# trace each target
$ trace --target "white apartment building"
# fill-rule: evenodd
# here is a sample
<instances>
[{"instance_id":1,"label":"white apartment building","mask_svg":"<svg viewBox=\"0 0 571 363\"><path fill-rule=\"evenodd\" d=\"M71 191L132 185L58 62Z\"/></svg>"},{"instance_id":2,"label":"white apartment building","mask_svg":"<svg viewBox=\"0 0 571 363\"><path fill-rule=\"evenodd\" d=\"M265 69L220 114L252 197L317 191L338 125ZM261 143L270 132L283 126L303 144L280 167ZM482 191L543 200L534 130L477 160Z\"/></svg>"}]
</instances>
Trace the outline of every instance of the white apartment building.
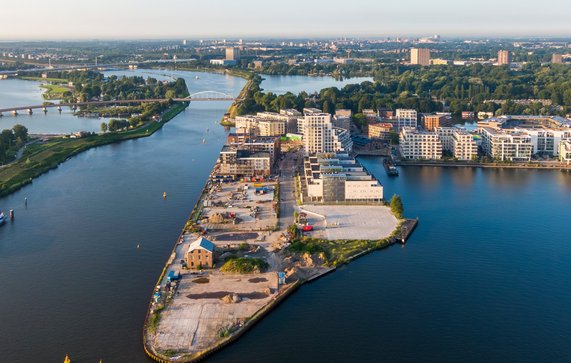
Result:
<instances>
[{"instance_id":1,"label":"white apartment building","mask_svg":"<svg viewBox=\"0 0 571 363\"><path fill-rule=\"evenodd\" d=\"M259 113L256 115L251 115L237 116L235 120L235 126L237 130L241 130L242 132L260 136L280 136L287 133L287 125L289 116L285 116L275 113Z\"/></svg>"},{"instance_id":2,"label":"white apartment building","mask_svg":"<svg viewBox=\"0 0 571 363\"><path fill-rule=\"evenodd\" d=\"M563 130L556 130L545 128L535 128L531 129L525 128L519 128L517 127L513 130L523 132L530 136L533 149L532 154L540 154L552 156L558 156L559 152L559 148L558 147L561 141L571 139L571 129Z\"/></svg>"},{"instance_id":3,"label":"white apartment building","mask_svg":"<svg viewBox=\"0 0 571 363\"><path fill-rule=\"evenodd\" d=\"M303 135L303 141L306 152L310 154L317 153L343 151L351 151L352 147L352 141L349 132L344 129L333 127L331 115L327 113L308 112L303 119L298 120L298 127L301 126L299 133Z\"/></svg>"},{"instance_id":4,"label":"white apartment building","mask_svg":"<svg viewBox=\"0 0 571 363\"><path fill-rule=\"evenodd\" d=\"M397 109L395 115L398 130L401 130L402 127L409 127L416 128L417 124L418 114L416 110L410 109Z\"/></svg>"},{"instance_id":5,"label":"white apartment building","mask_svg":"<svg viewBox=\"0 0 571 363\"><path fill-rule=\"evenodd\" d=\"M511 130L500 130L487 127L479 127L478 132L482 137L482 148L486 155L498 160L505 161L529 161L531 158L533 147L530 136L525 133Z\"/></svg>"},{"instance_id":6,"label":"white apartment building","mask_svg":"<svg viewBox=\"0 0 571 363\"><path fill-rule=\"evenodd\" d=\"M449 151L453 157L459 160L471 160L475 157L477 157L477 147L476 143L473 139L472 135L465 130L453 127L439 127L434 130L438 135L441 141L443 151Z\"/></svg>"},{"instance_id":7,"label":"white apartment building","mask_svg":"<svg viewBox=\"0 0 571 363\"><path fill-rule=\"evenodd\" d=\"M302 179L306 186L307 194L302 197L307 198L309 202L333 202L344 201L361 202L381 201L383 197L383 186L359 164L356 160L352 158L346 153L326 153L307 156L304 160L304 176Z\"/></svg>"},{"instance_id":8,"label":"white apartment building","mask_svg":"<svg viewBox=\"0 0 571 363\"><path fill-rule=\"evenodd\" d=\"M559 160L568 164L571 164L571 140L563 140L565 141L560 141L558 147L558 152Z\"/></svg>"},{"instance_id":9,"label":"white apartment building","mask_svg":"<svg viewBox=\"0 0 571 363\"><path fill-rule=\"evenodd\" d=\"M442 158L442 143L439 136L436 132L429 132L422 130L418 130L411 127L403 127L400 132L399 137L400 144L399 148L402 157L408 159L431 159L438 160Z\"/></svg>"}]
</instances>

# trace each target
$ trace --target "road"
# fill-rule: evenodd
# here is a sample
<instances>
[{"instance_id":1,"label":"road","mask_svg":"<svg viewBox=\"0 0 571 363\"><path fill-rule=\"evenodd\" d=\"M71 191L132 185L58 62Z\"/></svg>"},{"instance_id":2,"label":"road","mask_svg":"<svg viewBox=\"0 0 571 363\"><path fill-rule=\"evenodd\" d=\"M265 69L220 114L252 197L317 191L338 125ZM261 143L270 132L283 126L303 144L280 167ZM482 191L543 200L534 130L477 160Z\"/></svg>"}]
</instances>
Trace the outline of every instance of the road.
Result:
<instances>
[{"instance_id":1,"label":"road","mask_svg":"<svg viewBox=\"0 0 571 363\"><path fill-rule=\"evenodd\" d=\"M280 229L284 230L294 223L293 213L296 203L294 179L296 166L301 162L303 155L299 152L288 152L280 162L280 170L281 174L279 178L280 192L280 212L279 221ZM297 157L297 163L295 160Z\"/></svg>"}]
</instances>

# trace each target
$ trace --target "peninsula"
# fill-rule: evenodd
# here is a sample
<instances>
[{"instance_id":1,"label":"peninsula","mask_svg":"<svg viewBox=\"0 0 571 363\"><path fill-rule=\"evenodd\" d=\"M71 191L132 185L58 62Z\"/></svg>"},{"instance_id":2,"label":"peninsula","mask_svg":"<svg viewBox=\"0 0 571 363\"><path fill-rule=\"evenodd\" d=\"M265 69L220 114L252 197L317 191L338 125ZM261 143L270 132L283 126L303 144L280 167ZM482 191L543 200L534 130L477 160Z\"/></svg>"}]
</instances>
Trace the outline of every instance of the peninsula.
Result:
<instances>
[{"instance_id":1,"label":"peninsula","mask_svg":"<svg viewBox=\"0 0 571 363\"><path fill-rule=\"evenodd\" d=\"M389 205L385 200L381 183L347 153L341 145L331 148L326 145L339 143L337 129L332 126L331 117L314 108L296 116L306 135L305 143L277 135L261 136L254 129L230 134L197 203L194 207L155 286L143 330L144 348L148 356L159 362L194 362L202 359L237 339L301 285L314 280L369 252L399 243L404 243L418 222L404 218L402 202L398 196L393 196ZM310 144L311 134L319 129L332 139L322 145Z\"/></svg>"}]
</instances>

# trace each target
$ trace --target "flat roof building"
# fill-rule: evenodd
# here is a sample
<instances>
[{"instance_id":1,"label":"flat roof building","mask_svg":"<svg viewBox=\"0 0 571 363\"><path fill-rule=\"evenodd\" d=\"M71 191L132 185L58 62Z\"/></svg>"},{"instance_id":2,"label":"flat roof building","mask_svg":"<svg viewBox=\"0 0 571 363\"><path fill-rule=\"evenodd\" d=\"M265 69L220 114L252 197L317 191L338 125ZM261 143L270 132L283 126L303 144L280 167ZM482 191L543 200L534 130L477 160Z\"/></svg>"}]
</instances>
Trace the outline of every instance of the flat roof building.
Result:
<instances>
[{"instance_id":1,"label":"flat roof building","mask_svg":"<svg viewBox=\"0 0 571 363\"><path fill-rule=\"evenodd\" d=\"M497 64L500 65L510 65L512 62L511 52L507 50L500 50L498 51Z\"/></svg>"},{"instance_id":2,"label":"flat roof building","mask_svg":"<svg viewBox=\"0 0 571 363\"><path fill-rule=\"evenodd\" d=\"M411 56L410 63L413 65L430 66L430 50L425 48L412 48L410 52L410 58Z\"/></svg>"},{"instance_id":3,"label":"flat roof building","mask_svg":"<svg viewBox=\"0 0 571 363\"><path fill-rule=\"evenodd\" d=\"M365 168L352 158L345 152L339 153L321 153L304 157L304 176L302 179L306 186L305 190L307 191L303 198L308 198L303 202L318 202L320 203L349 201L354 202L380 202L383 198L383 187L372 175L367 172Z\"/></svg>"},{"instance_id":4,"label":"flat roof building","mask_svg":"<svg viewBox=\"0 0 571 363\"><path fill-rule=\"evenodd\" d=\"M402 157L408 159L419 159L438 160L442 158L442 143L438 134L434 132L430 132L409 127L403 127L400 132L399 137L399 149Z\"/></svg>"},{"instance_id":5,"label":"flat roof building","mask_svg":"<svg viewBox=\"0 0 571 363\"><path fill-rule=\"evenodd\" d=\"M496 160L505 161L512 161L516 162L521 161L530 161L532 153L533 147L530 136L523 132L500 130L487 127L478 127L478 132L482 138L482 149L486 155Z\"/></svg>"},{"instance_id":6,"label":"flat roof building","mask_svg":"<svg viewBox=\"0 0 571 363\"><path fill-rule=\"evenodd\" d=\"M316 109L304 109L305 114L304 118L298 119L298 125L299 133L303 135L303 140L305 151L310 154L317 153L345 151L350 152L352 148L352 142L349 131L345 129L334 127L331 119L331 115Z\"/></svg>"},{"instance_id":7,"label":"flat roof building","mask_svg":"<svg viewBox=\"0 0 571 363\"><path fill-rule=\"evenodd\" d=\"M404 127L409 127L416 128L417 126L418 114L416 110L412 109L397 109L395 114L396 122L395 127L399 130Z\"/></svg>"},{"instance_id":8,"label":"flat roof building","mask_svg":"<svg viewBox=\"0 0 571 363\"><path fill-rule=\"evenodd\" d=\"M560 142L558 146L558 151L559 159L560 161L569 164L567 165L571 164L571 140L565 140Z\"/></svg>"}]
</instances>

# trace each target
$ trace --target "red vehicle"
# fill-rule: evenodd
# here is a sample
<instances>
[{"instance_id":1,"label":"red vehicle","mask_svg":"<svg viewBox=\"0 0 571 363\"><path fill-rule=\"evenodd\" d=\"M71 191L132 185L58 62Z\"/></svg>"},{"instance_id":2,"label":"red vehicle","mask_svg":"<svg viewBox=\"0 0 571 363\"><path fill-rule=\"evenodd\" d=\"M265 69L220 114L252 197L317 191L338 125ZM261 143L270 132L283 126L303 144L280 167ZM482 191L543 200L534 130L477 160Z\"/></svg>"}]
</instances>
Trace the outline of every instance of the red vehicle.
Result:
<instances>
[{"instance_id":1,"label":"red vehicle","mask_svg":"<svg viewBox=\"0 0 571 363\"><path fill-rule=\"evenodd\" d=\"M313 231L313 226L311 225L306 225L302 227L302 231L306 232Z\"/></svg>"}]
</instances>

